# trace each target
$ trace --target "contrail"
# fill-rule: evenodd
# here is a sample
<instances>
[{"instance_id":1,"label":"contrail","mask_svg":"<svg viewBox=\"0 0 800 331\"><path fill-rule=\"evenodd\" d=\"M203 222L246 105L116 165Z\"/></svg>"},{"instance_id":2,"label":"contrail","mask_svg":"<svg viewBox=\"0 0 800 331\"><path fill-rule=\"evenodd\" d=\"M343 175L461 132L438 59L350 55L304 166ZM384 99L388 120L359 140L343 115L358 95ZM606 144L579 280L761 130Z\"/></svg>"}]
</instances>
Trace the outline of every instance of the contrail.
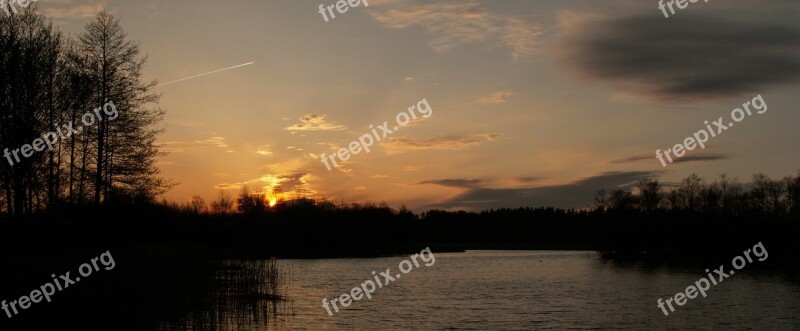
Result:
<instances>
[{"instance_id":1,"label":"contrail","mask_svg":"<svg viewBox=\"0 0 800 331\"><path fill-rule=\"evenodd\" d=\"M253 64L256 62L250 62L248 63L242 64L222 69L213 71L206 73L196 75L172 81L157 85L156 87L159 87L174 83L183 81L195 78L212 74L224 71L241 67Z\"/></svg>"}]
</instances>

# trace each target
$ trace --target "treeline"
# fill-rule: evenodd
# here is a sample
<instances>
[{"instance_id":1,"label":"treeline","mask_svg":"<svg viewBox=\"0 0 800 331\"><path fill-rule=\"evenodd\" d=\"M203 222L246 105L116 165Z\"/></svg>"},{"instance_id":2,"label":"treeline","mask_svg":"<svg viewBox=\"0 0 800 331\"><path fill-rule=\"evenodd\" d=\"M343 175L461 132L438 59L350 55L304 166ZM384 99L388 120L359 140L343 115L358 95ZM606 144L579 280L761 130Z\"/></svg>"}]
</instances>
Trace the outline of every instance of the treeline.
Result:
<instances>
[{"instance_id":1,"label":"treeline","mask_svg":"<svg viewBox=\"0 0 800 331\"><path fill-rule=\"evenodd\" d=\"M206 238L201 242L235 249L247 247L245 251L296 257L372 256L411 249L419 245L429 245L440 250L487 249L580 249L676 258L726 256L732 251L762 241L780 253L800 249L794 238L800 234L800 176L773 180L764 175L754 175L752 183L743 184L725 175L708 182L693 173L677 184L662 184L656 177L644 178L630 188L599 192L595 204L582 209L565 209L538 207L492 209L478 212L431 210L416 214L404 208L394 209L384 204L348 204L302 198L275 202L272 206L262 193L253 193L245 187L236 198L224 193L208 204L198 197L186 204L164 203L160 207L188 226L197 220L214 231L191 232L193 238ZM776 254L776 259L794 258L795 253L784 255Z\"/></svg>"},{"instance_id":2,"label":"treeline","mask_svg":"<svg viewBox=\"0 0 800 331\"><path fill-rule=\"evenodd\" d=\"M0 15L0 143L4 155L0 162L0 212L17 216L28 215L47 208L62 205L98 204L113 198L151 199L165 190L168 183L161 177L155 163L160 151L155 141L164 112L156 107L160 96L152 92L156 82L142 82L142 70L146 62L137 44L128 40L116 17L102 11L86 25L83 33L73 39L65 35L32 4L29 8L9 15ZM57 143L27 157L14 152L51 132L55 133L60 131ZM96 112L108 102L115 104L118 114L114 120L84 121L83 115ZM66 136L69 124L80 133Z\"/></svg>"},{"instance_id":3,"label":"treeline","mask_svg":"<svg viewBox=\"0 0 800 331\"><path fill-rule=\"evenodd\" d=\"M769 250L771 262L784 266L794 264L800 247L800 217L797 212L797 177L774 181L757 174L755 183L743 185L728 179L707 183L694 174L677 185L663 185L653 178L642 180L637 187L599 195L596 205L581 209L563 209L543 207L508 208L479 211L456 211L436 210L414 213L404 208L395 209L383 204L348 204L304 198L276 201L244 189L235 197L225 194L208 204L198 197L184 204L127 200L117 200L103 204L99 208L75 206L38 214L21 222L0 222L0 251L4 253L83 247L94 249L162 249L167 252L180 251L191 256L226 258L316 258L380 256L418 252L421 246L441 252L474 249L533 249L592 250L655 260L687 261L696 258L711 259L728 258L761 241Z\"/></svg>"},{"instance_id":4,"label":"treeline","mask_svg":"<svg viewBox=\"0 0 800 331\"><path fill-rule=\"evenodd\" d=\"M734 178L733 179L724 174L709 183L696 174L690 175L677 184L666 186L659 182L658 177L642 178L634 188L626 189L616 189L609 192L604 190L598 192L595 202L594 209L598 211L621 210L636 210L644 212L651 212L660 210L689 211L701 212L707 215L747 216L796 217L800 216L800 173L795 177L789 176L779 180L773 180L763 174L755 174L748 190Z\"/></svg>"},{"instance_id":5,"label":"treeline","mask_svg":"<svg viewBox=\"0 0 800 331\"><path fill-rule=\"evenodd\" d=\"M724 174L710 182L705 180L696 174L692 174L678 183L661 183L658 177L644 177L631 187L598 191L593 205L577 210L546 209L575 214L617 213L627 211L633 211L645 213L672 211L677 212L697 212L708 216L717 215L734 217L763 216L782 218L789 217L800 217L800 171L796 177L788 176L776 181L763 174L754 174L752 183L744 184ZM259 192L252 192L249 187L243 186L235 198L224 191L220 191L216 199L209 203L196 194L189 202L182 204L161 202L170 208L184 212L200 214L265 214L288 205L315 208L326 210L371 208L393 210L384 203L379 204L367 203L362 205L354 204L336 203L328 200L316 200L299 196L288 201L281 199L272 202L277 206L272 206L266 194ZM431 214L446 212L434 210L420 214L422 218ZM410 214L404 205L395 213ZM271 196L280 196L280 192L273 192ZM494 209L481 213L493 213ZM461 214L467 212L455 212Z\"/></svg>"}]
</instances>

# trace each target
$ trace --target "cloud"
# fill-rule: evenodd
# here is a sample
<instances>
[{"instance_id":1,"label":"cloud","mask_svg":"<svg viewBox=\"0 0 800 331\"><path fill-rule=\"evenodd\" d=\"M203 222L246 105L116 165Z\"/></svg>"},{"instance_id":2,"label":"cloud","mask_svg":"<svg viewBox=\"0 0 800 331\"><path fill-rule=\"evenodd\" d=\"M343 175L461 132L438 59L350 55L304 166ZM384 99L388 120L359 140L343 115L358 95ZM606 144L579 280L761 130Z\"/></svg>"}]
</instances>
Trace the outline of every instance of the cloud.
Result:
<instances>
[{"instance_id":1,"label":"cloud","mask_svg":"<svg viewBox=\"0 0 800 331\"><path fill-rule=\"evenodd\" d=\"M228 146L225 142L225 138L223 137L216 136L210 138L206 140L197 140L193 143L200 144L208 144L216 147L223 148L228 147Z\"/></svg>"},{"instance_id":2,"label":"cloud","mask_svg":"<svg viewBox=\"0 0 800 331\"><path fill-rule=\"evenodd\" d=\"M583 77L613 82L617 85L655 99L696 99L750 93L772 85L795 83L800 79L800 31L795 24L778 20L768 13L744 16L732 12L724 17L683 12L668 19L658 18L651 14L605 19L572 15L562 15L563 30L562 47L563 62L571 67Z\"/></svg>"},{"instance_id":3,"label":"cloud","mask_svg":"<svg viewBox=\"0 0 800 331\"><path fill-rule=\"evenodd\" d=\"M507 91L498 91L493 93L492 93L479 99L478 102L485 104L501 104L507 102L507 98L513 95L513 92Z\"/></svg>"},{"instance_id":4,"label":"cloud","mask_svg":"<svg viewBox=\"0 0 800 331\"><path fill-rule=\"evenodd\" d=\"M677 159L673 159L674 163L695 162L715 161L720 160L728 159L730 156L715 154L710 154L706 155L690 155L682 157Z\"/></svg>"},{"instance_id":5,"label":"cloud","mask_svg":"<svg viewBox=\"0 0 800 331\"><path fill-rule=\"evenodd\" d=\"M316 195L316 191L312 189L308 182L311 177L311 174L301 173L296 173L298 174L282 175L278 176L279 181L277 186L272 187L274 188L279 188L282 192L311 197Z\"/></svg>"},{"instance_id":6,"label":"cloud","mask_svg":"<svg viewBox=\"0 0 800 331\"><path fill-rule=\"evenodd\" d=\"M730 156L721 154L709 153L701 154L688 155L678 158L673 158L674 163L696 162L715 161L722 160L730 158ZM641 161L646 160L660 162L653 156L632 156L627 158L612 161L609 163L618 164L629 163ZM668 161L665 157L665 162Z\"/></svg>"},{"instance_id":7,"label":"cloud","mask_svg":"<svg viewBox=\"0 0 800 331\"><path fill-rule=\"evenodd\" d=\"M226 142L224 137L216 136L204 140L186 141L174 141L164 142L165 150L170 153L195 152L207 152L212 151L216 148L228 148L229 146Z\"/></svg>"},{"instance_id":8,"label":"cloud","mask_svg":"<svg viewBox=\"0 0 800 331\"><path fill-rule=\"evenodd\" d=\"M523 184L527 184L539 181L543 180L542 179L541 177L532 177L519 176L511 178L514 180L518 183Z\"/></svg>"},{"instance_id":9,"label":"cloud","mask_svg":"<svg viewBox=\"0 0 800 331\"><path fill-rule=\"evenodd\" d=\"M344 130L347 128L344 126L331 123L326 123L324 119L326 115L321 115L309 114L298 119L302 122L301 123L292 125L286 128L286 130L295 131L316 131L339 130Z\"/></svg>"},{"instance_id":10,"label":"cloud","mask_svg":"<svg viewBox=\"0 0 800 331\"><path fill-rule=\"evenodd\" d=\"M396 154L413 151L426 150L460 150L472 147L488 141L493 141L497 139L498 135L494 134L488 134L484 135L460 136L445 136L426 139L402 138L389 138L383 141L382 145L388 155Z\"/></svg>"},{"instance_id":11,"label":"cloud","mask_svg":"<svg viewBox=\"0 0 800 331\"><path fill-rule=\"evenodd\" d=\"M267 173L293 173L302 172L301 168L302 169L308 169L309 165L309 159L304 157L300 157L288 159L284 158L277 162L266 164L261 167L260 171Z\"/></svg>"},{"instance_id":12,"label":"cloud","mask_svg":"<svg viewBox=\"0 0 800 331\"><path fill-rule=\"evenodd\" d=\"M244 186L251 186L255 191L267 193L278 191L282 192L286 196L294 196L292 195L311 197L315 196L317 192L313 189L309 183L312 175L305 173L292 173L294 174L273 175L275 174L264 175L260 177L240 182L232 183L223 183L215 185L214 188L222 190L232 190L239 189Z\"/></svg>"},{"instance_id":13,"label":"cloud","mask_svg":"<svg viewBox=\"0 0 800 331\"><path fill-rule=\"evenodd\" d=\"M468 188L472 189L477 188L502 187L530 187L530 184L541 180L543 178L537 177L531 177L518 176L514 177L491 178L471 179L448 179L426 180L417 184L430 184L456 188Z\"/></svg>"},{"instance_id":14,"label":"cloud","mask_svg":"<svg viewBox=\"0 0 800 331\"><path fill-rule=\"evenodd\" d=\"M443 179L439 180L429 180L418 183L421 184L432 184L444 186L448 187L467 188L473 188L480 187L482 183L482 179Z\"/></svg>"},{"instance_id":15,"label":"cloud","mask_svg":"<svg viewBox=\"0 0 800 331\"><path fill-rule=\"evenodd\" d=\"M256 154L262 155L265 156L270 156L274 153L273 152L269 150L270 145L262 145L257 149Z\"/></svg>"},{"instance_id":16,"label":"cloud","mask_svg":"<svg viewBox=\"0 0 800 331\"><path fill-rule=\"evenodd\" d=\"M641 178L658 174L660 172L636 171L627 172L607 172L575 181L567 184L529 188L472 188L452 198L439 203L427 206L424 208L448 209L483 210L493 208L535 207L582 208L589 206L594 200L597 191L603 189L631 187Z\"/></svg>"},{"instance_id":17,"label":"cloud","mask_svg":"<svg viewBox=\"0 0 800 331\"><path fill-rule=\"evenodd\" d=\"M373 18L388 27L396 29L403 29L414 26L418 26L424 29L432 38L427 44L437 53L442 53L461 45L468 44L484 44L488 46L510 49L513 59L529 58L534 52L537 42L543 30L542 26L517 17L509 17L484 9L479 2L470 1L468 2L444 2L422 3L385 2L375 6L371 13Z\"/></svg>"},{"instance_id":18,"label":"cloud","mask_svg":"<svg viewBox=\"0 0 800 331\"><path fill-rule=\"evenodd\" d=\"M619 164L636 162L646 160L651 160L655 159L655 157L645 156L633 156L622 159L614 160L609 163L615 164Z\"/></svg>"},{"instance_id":19,"label":"cloud","mask_svg":"<svg viewBox=\"0 0 800 331\"><path fill-rule=\"evenodd\" d=\"M80 19L94 16L103 10L104 4L100 3L79 3L79 1L71 0L52 0L48 1L40 1L46 4L39 7L43 9L46 16L55 19Z\"/></svg>"}]
</instances>

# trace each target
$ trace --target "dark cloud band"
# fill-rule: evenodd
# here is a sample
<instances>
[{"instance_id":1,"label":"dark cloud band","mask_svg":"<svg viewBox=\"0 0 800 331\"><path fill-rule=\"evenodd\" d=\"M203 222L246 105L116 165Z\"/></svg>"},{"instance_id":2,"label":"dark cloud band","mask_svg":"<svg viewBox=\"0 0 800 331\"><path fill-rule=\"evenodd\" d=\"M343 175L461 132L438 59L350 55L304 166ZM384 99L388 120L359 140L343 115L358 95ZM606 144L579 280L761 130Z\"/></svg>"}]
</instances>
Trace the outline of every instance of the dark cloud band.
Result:
<instances>
[{"instance_id":1,"label":"dark cloud band","mask_svg":"<svg viewBox=\"0 0 800 331\"><path fill-rule=\"evenodd\" d=\"M800 78L800 30L787 23L772 22L767 14L740 20L683 13L667 20L655 18L651 15L619 18L584 22L576 31L565 36L564 46L569 64L588 78L616 81L624 86L642 90L638 92L657 98L678 99L722 96L760 90L769 85L796 83Z\"/></svg>"}]
</instances>

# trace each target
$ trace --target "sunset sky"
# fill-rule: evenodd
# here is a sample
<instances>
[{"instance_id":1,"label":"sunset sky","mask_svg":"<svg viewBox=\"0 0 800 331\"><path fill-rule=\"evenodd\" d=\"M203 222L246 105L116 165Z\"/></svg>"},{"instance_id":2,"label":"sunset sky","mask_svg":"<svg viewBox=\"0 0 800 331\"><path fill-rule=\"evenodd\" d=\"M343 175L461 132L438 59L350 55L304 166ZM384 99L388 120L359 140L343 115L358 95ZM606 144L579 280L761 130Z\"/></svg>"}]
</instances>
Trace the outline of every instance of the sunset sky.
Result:
<instances>
[{"instance_id":1,"label":"sunset sky","mask_svg":"<svg viewBox=\"0 0 800 331\"><path fill-rule=\"evenodd\" d=\"M798 101L800 72L800 10L795 1L699 1L665 19L656 1L378 1L352 8L326 23L317 7L336 3L300 0L209 1L113 0L108 1L40 0L38 6L68 34L80 33L91 17L104 7L119 17L129 35L150 58L144 77L164 83L247 63L252 64L158 87L166 117L166 131L160 139L169 153L158 163L165 176L179 183L165 197L183 203L196 193L211 201L221 189L237 192L242 184L269 192L274 189L350 202L384 201L395 207L465 209L529 206L584 207L599 189L628 185L645 175L660 175L663 182L674 182L694 172L708 179L726 173L748 183L752 174L762 172L776 179L800 170ZM341 167L328 172L317 155L331 153L370 131L369 124L381 124L425 97L434 115L402 128L389 139L375 144L371 153L355 155ZM708 149L688 152L681 162L662 167L654 153L679 143L722 115L728 123L730 111L760 93L769 107L763 115L752 115L707 143Z\"/></svg>"}]
</instances>

